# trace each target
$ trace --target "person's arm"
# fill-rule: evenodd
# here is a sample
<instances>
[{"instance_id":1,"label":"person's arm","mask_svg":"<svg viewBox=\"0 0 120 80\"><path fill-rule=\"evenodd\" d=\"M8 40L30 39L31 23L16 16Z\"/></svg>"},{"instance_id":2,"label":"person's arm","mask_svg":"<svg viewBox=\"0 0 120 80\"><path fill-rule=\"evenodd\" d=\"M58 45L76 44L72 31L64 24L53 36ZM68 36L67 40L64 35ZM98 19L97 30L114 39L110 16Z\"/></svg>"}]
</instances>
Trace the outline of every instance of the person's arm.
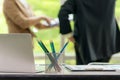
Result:
<instances>
[{"instance_id":1,"label":"person's arm","mask_svg":"<svg viewBox=\"0 0 120 80\"><path fill-rule=\"evenodd\" d=\"M43 21L43 20L47 22L49 25L50 23L50 22L49 18L40 16L41 17L32 17L28 18L29 25L33 25L37 28L39 29L42 28L48 27L50 26L46 26L40 23L42 22L39 21Z\"/></svg>"},{"instance_id":2,"label":"person's arm","mask_svg":"<svg viewBox=\"0 0 120 80\"><path fill-rule=\"evenodd\" d=\"M45 18L40 16L36 17L36 16L31 17L27 17L22 14L15 2L16 1L6 1L6 3L4 5L4 11L7 16L16 24L20 26L21 28L25 29L30 27L30 26L38 24L40 21L41 20L43 20ZM11 5L11 6L10 7L10 5Z\"/></svg>"},{"instance_id":3,"label":"person's arm","mask_svg":"<svg viewBox=\"0 0 120 80\"><path fill-rule=\"evenodd\" d=\"M67 34L62 35L63 37L68 39L72 42L75 43L75 40L73 36L73 33L72 32Z\"/></svg>"},{"instance_id":4,"label":"person's arm","mask_svg":"<svg viewBox=\"0 0 120 80\"><path fill-rule=\"evenodd\" d=\"M74 15L75 11L75 5L74 0L67 0L61 7L61 8L58 15L60 23L60 32L63 36L67 38L71 41L74 42L74 39L72 33L71 35L72 31L69 19L68 20L69 14L73 13Z\"/></svg>"},{"instance_id":5,"label":"person's arm","mask_svg":"<svg viewBox=\"0 0 120 80\"><path fill-rule=\"evenodd\" d=\"M38 23L34 25L37 29L43 29L50 28L49 23L50 25L50 19L49 18L45 16L41 16L42 19L40 19L46 21L46 22L48 25L47 26L42 24L41 22ZM35 16L35 15L31 7L32 6L27 5L29 6L30 13L31 11L31 16Z\"/></svg>"},{"instance_id":6,"label":"person's arm","mask_svg":"<svg viewBox=\"0 0 120 80\"><path fill-rule=\"evenodd\" d=\"M38 23L34 26L38 29L43 29L50 28L49 24L50 26L50 18L46 17L42 17L44 18L42 20L46 21L46 22L48 25L41 24L43 23L41 22Z\"/></svg>"}]
</instances>

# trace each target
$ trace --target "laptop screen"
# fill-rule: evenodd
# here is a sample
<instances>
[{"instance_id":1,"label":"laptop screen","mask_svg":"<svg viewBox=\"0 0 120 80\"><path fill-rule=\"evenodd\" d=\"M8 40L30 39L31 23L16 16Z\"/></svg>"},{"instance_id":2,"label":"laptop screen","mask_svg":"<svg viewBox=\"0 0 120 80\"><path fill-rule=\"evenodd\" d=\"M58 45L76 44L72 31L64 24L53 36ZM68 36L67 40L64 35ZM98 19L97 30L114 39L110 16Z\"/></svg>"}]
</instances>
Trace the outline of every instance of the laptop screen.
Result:
<instances>
[{"instance_id":1,"label":"laptop screen","mask_svg":"<svg viewBox=\"0 0 120 80\"><path fill-rule=\"evenodd\" d=\"M34 61L33 52L32 39L30 34L22 34L16 33L18 34L0 34L0 72L35 72L35 68Z\"/></svg>"}]
</instances>

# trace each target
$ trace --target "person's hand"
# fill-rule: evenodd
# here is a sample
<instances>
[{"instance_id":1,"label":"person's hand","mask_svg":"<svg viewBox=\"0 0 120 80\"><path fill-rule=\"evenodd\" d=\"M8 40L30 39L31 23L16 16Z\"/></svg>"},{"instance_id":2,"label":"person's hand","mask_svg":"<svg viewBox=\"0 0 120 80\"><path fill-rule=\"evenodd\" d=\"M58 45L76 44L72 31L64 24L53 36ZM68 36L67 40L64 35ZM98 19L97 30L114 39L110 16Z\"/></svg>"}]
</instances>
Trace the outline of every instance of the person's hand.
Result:
<instances>
[{"instance_id":1,"label":"person's hand","mask_svg":"<svg viewBox=\"0 0 120 80\"><path fill-rule=\"evenodd\" d=\"M72 36L68 38L70 42L71 41L73 43L75 43L75 40L73 36Z\"/></svg>"},{"instance_id":2,"label":"person's hand","mask_svg":"<svg viewBox=\"0 0 120 80\"><path fill-rule=\"evenodd\" d=\"M35 25L35 26L37 29L41 29L50 28L49 24L50 26L50 18L44 17L40 17L40 22ZM46 25L42 23L42 22L46 22Z\"/></svg>"},{"instance_id":3,"label":"person's hand","mask_svg":"<svg viewBox=\"0 0 120 80\"><path fill-rule=\"evenodd\" d=\"M42 29L51 28L48 26L44 25L40 23L39 23L34 26L38 29Z\"/></svg>"},{"instance_id":4,"label":"person's hand","mask_svg":"<svg viewBox=\"0 0 120 80\"><path fill-rule=\"evenodd\" d=\"M40 22L45 21L46 21L46 22L48 25L49 27L51 19L47 17L43 17L45 16L41 17L41 18ZM46 24L45 26L47 26ZM44 24L43 23L43 25L44 25Z\"/></svg>"}]
</instances>

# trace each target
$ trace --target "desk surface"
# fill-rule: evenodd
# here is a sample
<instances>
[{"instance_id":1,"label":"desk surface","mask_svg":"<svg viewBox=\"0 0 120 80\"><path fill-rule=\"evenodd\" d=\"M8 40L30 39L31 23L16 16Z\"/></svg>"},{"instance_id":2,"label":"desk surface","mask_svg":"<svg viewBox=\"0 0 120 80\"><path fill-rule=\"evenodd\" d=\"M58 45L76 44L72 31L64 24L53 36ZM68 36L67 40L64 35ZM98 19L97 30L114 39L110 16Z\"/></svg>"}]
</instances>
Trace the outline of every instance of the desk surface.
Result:
<instances>
[{"instance_id":1,"label":"desk surface","mask_svg":"<svg viewBox=\"0 0 120 80\"><path fill-rule=\"evenodd\" d=\"M65 69L64 70L64 71L60 73L43 73L45 72L41 73L0 73L0 80L120 80L120 71L110 71L112 72L108 71L104 71L106 72L100 71L87 71L81 72L83 71L79 72L71 72Z\"/></svg>"}]
</instances>

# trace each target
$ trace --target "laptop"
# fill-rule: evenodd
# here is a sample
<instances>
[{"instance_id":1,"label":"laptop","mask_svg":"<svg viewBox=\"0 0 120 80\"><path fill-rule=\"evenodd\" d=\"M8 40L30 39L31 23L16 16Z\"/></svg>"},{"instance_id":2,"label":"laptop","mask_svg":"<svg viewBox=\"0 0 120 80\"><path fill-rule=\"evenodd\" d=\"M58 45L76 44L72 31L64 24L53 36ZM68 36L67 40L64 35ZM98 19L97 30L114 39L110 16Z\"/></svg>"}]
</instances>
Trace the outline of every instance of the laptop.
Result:
<instances>
[{"instance_id":1,"label":"laptop","mask_svg":"<svg viewBox=\"0 0 120 80\"><path fill-rule=\"evenodd\" d=\"M67 69L74 72L75 71L115 71L120 70L120 65L64 65Z\"/></svg>"},{"instance_id":2,"label":"laptop","mask_svg":"<svg viewBox=\"0 0 120 80\"><path fill-rule=\"evenodd\" d=\"M32 39L30 34L24 33L26 34L20 33L17 33L13 34L0 34L0 73L5 72L9 73L8 72L12 73L10 72L21 73L35 73L36 71L34 61L33 50Z\"/></svg>"}]
</instances>

